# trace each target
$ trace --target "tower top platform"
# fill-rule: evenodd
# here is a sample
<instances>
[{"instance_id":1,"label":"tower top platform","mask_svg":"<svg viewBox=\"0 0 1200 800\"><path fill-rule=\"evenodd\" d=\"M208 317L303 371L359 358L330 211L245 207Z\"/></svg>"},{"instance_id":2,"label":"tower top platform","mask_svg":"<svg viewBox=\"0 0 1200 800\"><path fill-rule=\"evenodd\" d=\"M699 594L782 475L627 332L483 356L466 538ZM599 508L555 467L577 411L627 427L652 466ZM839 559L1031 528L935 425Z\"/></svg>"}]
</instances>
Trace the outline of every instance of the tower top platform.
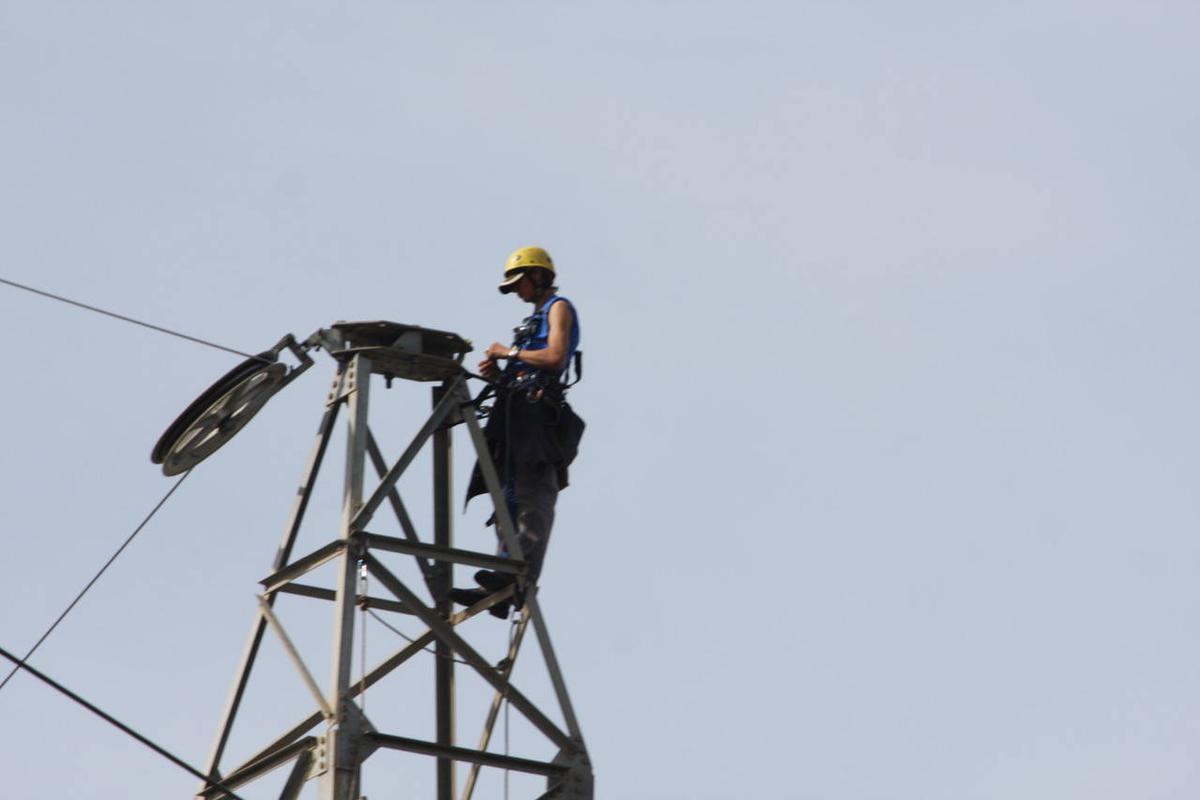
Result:
<instances>
[{"instance_id":1,"label":"tower top platform","mask_svg":"<svg viewBox=\"0 0 1200 800\"><path fill-rule=\"evenodd\" d=\"M389 321L341 321L318 333L319 343L326 348L330 355L342 362L360 354L370 359L373 373L380 374L389 379L396 378L418 381L437 381L447 379L461 372L461 366L464 356L473 349L471 342L454 333Z\"/></svg>"}]
</instances>

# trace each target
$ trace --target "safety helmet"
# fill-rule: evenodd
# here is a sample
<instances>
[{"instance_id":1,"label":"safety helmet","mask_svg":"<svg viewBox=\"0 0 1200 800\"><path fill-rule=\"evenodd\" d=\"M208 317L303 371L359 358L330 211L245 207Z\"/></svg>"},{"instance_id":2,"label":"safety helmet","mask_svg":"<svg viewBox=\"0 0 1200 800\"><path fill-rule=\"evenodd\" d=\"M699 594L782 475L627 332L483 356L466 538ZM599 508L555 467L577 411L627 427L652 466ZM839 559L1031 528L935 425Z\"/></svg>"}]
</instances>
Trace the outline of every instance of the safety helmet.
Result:
<instances>
[{"instance_id":1,"label":"safety helmet","mask_svg":"<svg viewBox=\"0 0 1200 800\"><path fill-rule=\"evenodd\" d=\"M508 258L505 264L504 279L499 285L499 292L504 293L511 292L524 273L530 268L543 268L555 276L555 267L549 254L545 249L534 246L526 246L515 250Z\"/></svg>"}]
</instances>

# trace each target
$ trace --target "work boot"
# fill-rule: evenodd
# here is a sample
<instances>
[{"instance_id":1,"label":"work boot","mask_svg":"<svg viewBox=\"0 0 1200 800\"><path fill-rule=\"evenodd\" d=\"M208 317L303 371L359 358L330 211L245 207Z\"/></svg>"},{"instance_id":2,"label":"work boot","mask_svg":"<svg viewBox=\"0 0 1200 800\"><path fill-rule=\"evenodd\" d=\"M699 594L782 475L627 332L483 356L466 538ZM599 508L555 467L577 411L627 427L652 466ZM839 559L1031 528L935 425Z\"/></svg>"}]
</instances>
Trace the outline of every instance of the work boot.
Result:
<instances>
[{"instance_id":1,"label":"work boot","mask_svg":"<svg viewBox=\"0 0 1200 800\"><path fill-rule=\"evenodd\" d=\"M475 573L474 578L479 585L491 591L497 591L507 587L516 581L516 575L509 573L505 573L488 570L480 570Z\"/></svg>"},{"instance_id":2,"label":"work boot","mask_svg":"<svg viewBox=\"0 0 1200 800\"><path fill-rule=\"evenodd\" d=\"M473 606L490 596L491 592L478 588L466 589L452 588L449 593L450 600L464 606ZM506 600L490 607L487 612L500 619L506 619L509 615L511 602Z\"/></svg>"}]
</instances>

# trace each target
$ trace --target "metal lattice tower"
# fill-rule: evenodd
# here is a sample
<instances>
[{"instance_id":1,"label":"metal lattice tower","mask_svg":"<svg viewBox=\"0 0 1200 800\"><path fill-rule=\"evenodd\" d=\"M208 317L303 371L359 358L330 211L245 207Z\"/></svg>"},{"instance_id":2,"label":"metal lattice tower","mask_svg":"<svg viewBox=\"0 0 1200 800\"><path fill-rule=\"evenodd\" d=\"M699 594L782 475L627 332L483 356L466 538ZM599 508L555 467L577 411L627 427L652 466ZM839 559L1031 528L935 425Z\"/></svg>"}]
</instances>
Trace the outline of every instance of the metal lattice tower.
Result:
<instances>
[{"instance_id":1,"label":"metal lattice tower","mask_svg":"<svg viewBox=\"0 0 1200 800\"><path fill-rule=\"evenodd\" d=\"M319 800L355 800L364 794L361 764L380 749L419 754L436 760L436 800L456 800L455 762L472 764L459 796L471 799L481 766L546 776L545 798L592 800L593 775L584 742L533 586L526 586L525 567L497 469L491 459L460 361L471 345L454 334L389 322L341 323L318 332L300 345L288 336L273 349L237 367L193 403L162 438L153 456L170 475L190 468L224 444L277 391L313 364L307 350L321 346L337 361L337 370L270 575L261 582L264 589L206 767L207 775L234 791L275 770L291 766L279 800L295 800L310 780L319 781ZM221 765L267 630L271 628L312 694L314 710L240 764L224 770ZM426 741L380 732L355 701L370 686L393 676L395 670L430 644L436 648L433 693L436 709L435 740ZM466 428L495 511L495 520L511 559L452 547L452 428L461 424ZM368 425L371 377L432 382L432 411L395 463L388 465ZM342 506L337 538L298 558L292 553L342 408L347 431ZM332 601L332 673L322 689L272 609L282 593ZM357 605L414 615L427 630L354 682L351 671ZM523 590L527 601L504 659L494 666L460 633L463 623L512 597ZM477 748L461 747L456 740L456 658L478 674L495 691ZM502 704L505 700L555 746L557 755L547 762L486 751ZM510 681L511 670L528 624L535 632L565 731ZM421 541L396 487L399 479L425 447L433 450L433 541ZM516 575L516 583L455 614L448 598L454 563ZM411 588L380 560L384 553L415 557L424 590ZM368 527L384 505L391 506L404 537L375 534ZM337 584L331 589L303 583L304 576L330 562L336 566ZM359 597L357 579L363 568L392 598ZM287 349L302 362L289 372L277 359ZM228 794L205 786L196 797L219 800ZM368 461L379 478L372 486L367 477Z\"/></svg>"}]
</instances>

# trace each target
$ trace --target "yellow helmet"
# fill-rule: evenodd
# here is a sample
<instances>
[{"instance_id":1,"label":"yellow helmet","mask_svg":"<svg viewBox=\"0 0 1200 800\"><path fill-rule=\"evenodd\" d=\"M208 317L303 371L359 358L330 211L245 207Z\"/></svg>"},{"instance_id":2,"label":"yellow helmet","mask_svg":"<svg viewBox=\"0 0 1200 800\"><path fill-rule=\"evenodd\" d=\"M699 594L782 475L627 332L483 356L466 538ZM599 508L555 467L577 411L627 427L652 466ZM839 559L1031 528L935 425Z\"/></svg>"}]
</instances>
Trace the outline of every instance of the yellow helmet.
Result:
<instances>
[{"instance_id":1,"label":"yellow helmet","mask_svg":"<svg viewBox=\"0 0 1200 800\"><path fill-rule=\"evenodd\" d=\"M531 268L544 268L554 275L555 269L553 262L548 252L543 248L532 246L526 246L515 250L508 258L505 264L504 279L499 286L499 292L504 293L510 292L523 275L525 271Z\"/></svg>"}]
</instances>

